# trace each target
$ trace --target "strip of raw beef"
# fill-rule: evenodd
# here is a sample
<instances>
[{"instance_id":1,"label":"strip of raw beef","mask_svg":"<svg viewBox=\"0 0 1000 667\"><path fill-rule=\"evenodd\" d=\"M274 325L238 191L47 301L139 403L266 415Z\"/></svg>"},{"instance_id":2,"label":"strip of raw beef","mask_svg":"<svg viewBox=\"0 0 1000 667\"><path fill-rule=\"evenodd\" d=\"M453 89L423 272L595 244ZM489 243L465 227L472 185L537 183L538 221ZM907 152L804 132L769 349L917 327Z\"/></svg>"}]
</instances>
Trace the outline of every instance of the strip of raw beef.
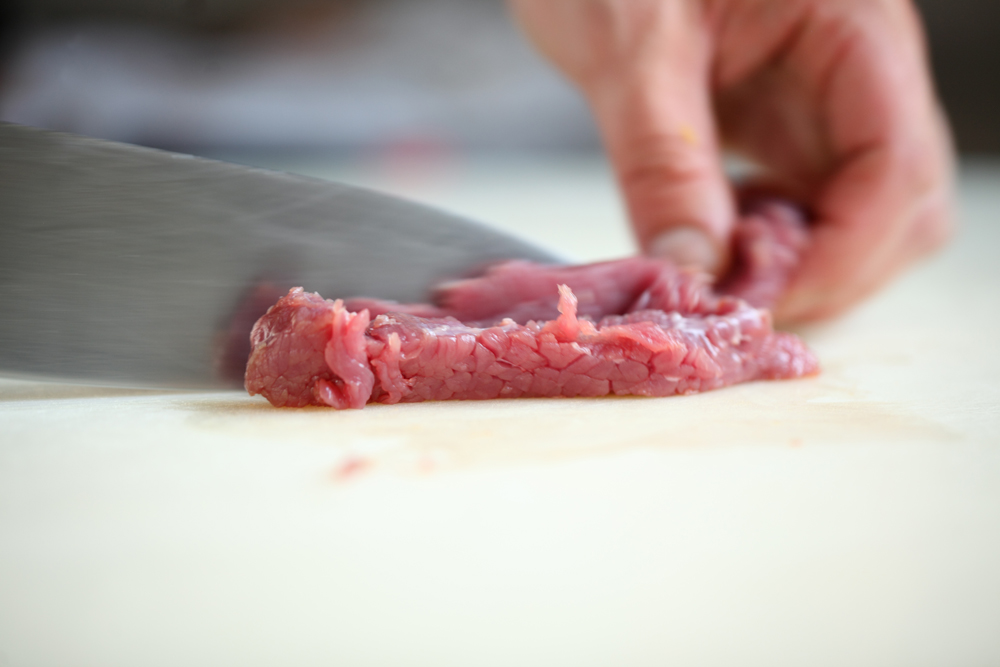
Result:
<instances>
[{"instance_id":1,"label":"strip of raw beef","mask_svg":"<svg viewBox=\"0 0 1000 667\"><path fill-rule=\"evenodd\" d=\"M792 378L817 372L816 358L795 335L772 331L770 312L736 296L716 294L704 276L682 271L667 262L637 258L578 267L551 267L516 261L493 267L483 277L444 285L437 294L437 305L403 305L374 300L330 301L295 287L256 323L251 338L252 350L245 378L249 393L264 395L275 406L325 405L340 408L360 408L369 402L391 403L451 399L478 399L535 396L671 395L703 391L750 380ZM741 223L735 251L737 272L723 283L733 294L745 296L760 305L781 293L806 239L798 217L782 209L761 209Z\"/></svg>"},{"instance_id":2,"label":"strip of raw beef","mask_svg":"<svg viewBox=\"0 0 1000 667\"><path fill-rule=\"evenodd\" d=\"M369 310L372 317L382 313L400 312L422 317L453 317L465 323L487 326L507 317L522 324L530 320L545 321L557 318L558 285L567 284L578 298L578 314L597 320L609 314L619 314L649 307L673 310L670 302L655 306L639 303L639 297L667 271L672 276L675 269L665 267L662 261L638 257L581 266L545 266L523 261L512 261L492 266L481 278L445 283L435 294L436 304L406 304L374 299L347 299L344 305L351 311ZM807 241L806 229L800 213L791 206L772 200L763 200L750 206L734 233L733 269L717 288L720 293L738 297L759 308L771 308L781 295ZM691 277L686 283L695 293L710 295L698 278Z\"/></svg>"}]
</instances>

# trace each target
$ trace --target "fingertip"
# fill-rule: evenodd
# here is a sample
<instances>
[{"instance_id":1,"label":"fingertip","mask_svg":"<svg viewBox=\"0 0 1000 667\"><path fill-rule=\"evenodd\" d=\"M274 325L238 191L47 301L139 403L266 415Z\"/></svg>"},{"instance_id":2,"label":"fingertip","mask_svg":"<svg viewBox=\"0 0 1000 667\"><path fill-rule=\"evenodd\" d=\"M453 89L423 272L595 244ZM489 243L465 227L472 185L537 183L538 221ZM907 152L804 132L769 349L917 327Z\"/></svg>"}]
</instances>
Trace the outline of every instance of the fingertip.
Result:
<instances>
[{"instance_id":1,"label":"fingertip","mask_svg":"<svg viewBox=\"0 0 1000 667\"><path fill-rule=\"evenodd\" d=\"M622 185L631 218L642 248L650 256L670 259L681 266L691 266L716 274L724 270L728 261L729 245L737 217L735 201L722 173L709 163L686 169L679 160L667 166L649 170L641 177L622 178ZM710 156L705 156L705 163L710 162Z\"/></svg>"}]
</instances>

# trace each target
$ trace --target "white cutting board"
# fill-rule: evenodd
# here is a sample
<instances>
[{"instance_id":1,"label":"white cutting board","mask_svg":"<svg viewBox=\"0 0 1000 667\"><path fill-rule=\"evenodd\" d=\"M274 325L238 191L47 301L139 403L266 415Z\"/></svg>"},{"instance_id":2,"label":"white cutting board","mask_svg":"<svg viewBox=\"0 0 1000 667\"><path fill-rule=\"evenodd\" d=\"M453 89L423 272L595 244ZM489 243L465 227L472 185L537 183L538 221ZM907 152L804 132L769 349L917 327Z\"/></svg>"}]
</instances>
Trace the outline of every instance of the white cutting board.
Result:
<instances>
[{"instance_id":1,"label":"white cutting board","mask_svg":"<svg viewBox=\"0 0 1000 667\"><path fill-rule=\"evenodd\" d=\"M143 392L0 380L0 665L541 665L995 665L1000 657L1000 168L968 169L963 182L964 231L951 247L845 318L803 331L825 366L818 379L748 385L698 396L661 399L529 400L369 407L362 411L280 410L237 392L208 394ZM501 165L403 189L447 205L451 192L479 193L449 200L466 213L493 211L542 241L559 238L583 260L612 255L629 244L602 169L558 164L532 172L523 165Z\"/></svg>"}]
</instances>

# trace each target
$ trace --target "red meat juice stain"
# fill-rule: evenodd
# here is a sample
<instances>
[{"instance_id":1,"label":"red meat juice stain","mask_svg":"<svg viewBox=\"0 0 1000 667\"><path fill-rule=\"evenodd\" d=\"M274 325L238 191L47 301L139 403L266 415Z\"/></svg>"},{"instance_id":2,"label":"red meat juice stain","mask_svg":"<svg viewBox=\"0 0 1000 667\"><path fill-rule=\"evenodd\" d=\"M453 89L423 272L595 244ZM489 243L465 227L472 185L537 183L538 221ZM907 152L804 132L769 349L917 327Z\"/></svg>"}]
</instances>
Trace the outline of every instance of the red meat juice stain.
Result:
<instances>
[{"instance_id":1,"label":"red meat juice stain","mask_svg":"<svg viewBox=\"0 0 1000 667\"><path fill-rule=\"evenodd\" d=\"M362 474L372 468L373 462L369 459L357 456L349 456L339 463L333 470L331 475L336 482L347 482L357 478Z\"/></svg>"}]
</instances>

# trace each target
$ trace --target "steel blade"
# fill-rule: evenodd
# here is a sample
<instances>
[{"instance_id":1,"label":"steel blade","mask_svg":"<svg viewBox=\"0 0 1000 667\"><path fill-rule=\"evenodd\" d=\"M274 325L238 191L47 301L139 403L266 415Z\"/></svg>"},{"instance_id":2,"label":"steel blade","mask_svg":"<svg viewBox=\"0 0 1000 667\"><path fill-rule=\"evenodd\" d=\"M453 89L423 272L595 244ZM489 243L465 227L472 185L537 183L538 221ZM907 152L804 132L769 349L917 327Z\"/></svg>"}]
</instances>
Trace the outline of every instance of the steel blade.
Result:
<instances>
[{"instance_id":1,"label":"steel blade","mask_svg":"<svg viewBox=\"0 0 1000 667\"><path fill-rule=\"evenodd\" d=\"M277 296L296 284L330 298L363 295L407 301L425 299L429 287L438 280L463 274L494 261L513 257L556 262L555 255L482 225L419 204L367 190L326 181L11 124L0 124L0 372L38 375L116 384L180 386L208 386L231 382L245 360L250 325Z\"/></svg>"}]
</instances>

